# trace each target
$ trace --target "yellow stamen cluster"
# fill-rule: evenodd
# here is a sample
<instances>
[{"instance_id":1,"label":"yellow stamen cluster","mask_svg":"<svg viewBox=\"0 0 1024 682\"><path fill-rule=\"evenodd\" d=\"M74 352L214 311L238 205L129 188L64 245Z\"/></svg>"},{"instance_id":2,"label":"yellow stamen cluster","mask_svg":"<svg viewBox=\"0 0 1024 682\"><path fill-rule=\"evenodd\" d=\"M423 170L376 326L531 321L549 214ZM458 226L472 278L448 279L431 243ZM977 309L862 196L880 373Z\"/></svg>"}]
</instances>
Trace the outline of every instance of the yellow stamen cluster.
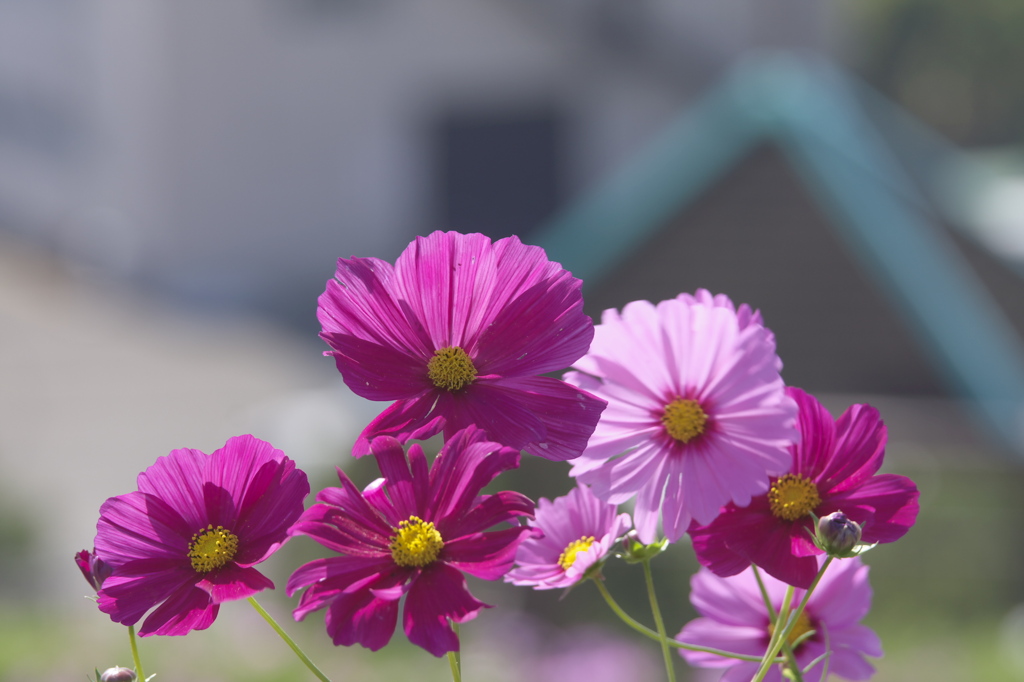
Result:
<instances>
[{"instance_id":1,"label":"yellow stamen cluster","mask_svg":"<svg viewBox=\"0 0 1024 682\"><path fill-rule=\"evenodd\" d=\"M595 541L593 536L583 537L570 543L561 554L558 559L558 563L565 571L573 566L578 553L586 551L592 546Z\"/></svg>"},{"instance_id":2,"label":"yellow stamen cluster","mask_svg":"<svg viewBox=\"0 0 1024 682\"><path fill-rule=\"evenodd\" d=\"M238 536L220 526L213 527L212 524L194 534L190 542L188 555L194 570L200 573L206 573L222 567L233 559L238 549Z\"/></svg>"},{"instance_id":3,"label":"yellow stamen cluster","mask_svg":"<svg viewBox=\"0 0 1024 682\"><path fill-rule=\"evenodd\" d=\"M466 351L456 345L435 350L433 356L428 363L427 368L429 378L436 387L456 392L472 382L476 376L476 369Z\"/></svg>"},{"instance_id":4,"label":"yellow stamen cluster","mask_svg":"<svg viewBox=\"0 0 1024 682\"><path fill-rule=\"evenodd\" d=\"M810 631L814 629L810 618L806 611L801 612L794 625L787 639L787 643L791 646L801 637ZM768 629L769 636L773 635L775 625L769 624Z\"/></svg>"},{"instance_id":5,"label":"yellow stamen cluster","mask_svg":"<svg viewBox=\"0 0 1024 682\"><path fill-rule=\"evenodd\" d=\"M771 487L768 493L768 498L771 512L775 517L790 521L794 521L808 515L820 505L821 499L817 488L813 481L799 474L786 474L777 480Z\"/></svg>"},{"instance_id":6,"label":"yellow stamen cluster","mask_svg":"<svg viewBox=\"0 0 1024 682\"><path fill-rule=\"evenodd\" d=\"M440 551L444 545L442 537L432 522L425 522L417 516L410 516L408 520L401 521L398 527L394 529L395 533L390 539L390 548L393 559L397 565L405 567L424 567L436 560Z\"/></svg>"},{"instance_id":7,"label":"yellow stamen cluster","mask_svg":"<svg viewBox=\"0 0 1024 682\"><path fill-rule=\"evenodd\" d=\"M666 405L661 420L667 432L672 438L685 444L704 433L708 417L696 400L678 398Z\"/></svg>"}]
</instances>

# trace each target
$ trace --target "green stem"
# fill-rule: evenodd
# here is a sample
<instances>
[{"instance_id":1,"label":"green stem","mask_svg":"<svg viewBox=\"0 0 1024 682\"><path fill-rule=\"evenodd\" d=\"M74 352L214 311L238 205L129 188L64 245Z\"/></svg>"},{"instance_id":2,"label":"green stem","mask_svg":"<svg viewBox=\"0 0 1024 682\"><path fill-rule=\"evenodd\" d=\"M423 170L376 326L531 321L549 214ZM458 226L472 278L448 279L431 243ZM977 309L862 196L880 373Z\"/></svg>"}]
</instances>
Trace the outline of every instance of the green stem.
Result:
<instances>
[{"instance_id":1,"label":"green stem","mask_svg":"<svg viewBox=\"0 0 1024 682\"><path fill-rule=\"evenodd\" d=\"M675 682L674 665L666 631L655 591L649 559L644 559L642 563L648 595L655 624L661 646L668 682Z\"/></svg>"},{"instance_id":2,"label":"green stem","mask_svg":"<svg viewBox=\"0 0 1024 682\"><path fill-rule=\"evenodd\" d=\"M661 641L661 637L655 631L648 628L631 617L620 607L600 580L596 576L593 580L606 602L616 615L627 625L639 633L655 641ZM670 647L708 653L724 657L755 662L760 662L762 657L734 653L723 650L683 643L670 638L667 643Z\"/></svg>"},{"instance_id":3,"label":"green stem","mask_svg":"<svg viewBox=\"0 0 1024 682\"><path fill-rule=\"evenodd\" d=\"M461 682L461 658L460 651L449 651L447 655L450 664L453 680L453 682ZM453 621L451 621L454 633L458 638L458 624Z\"/></svg>"},{"instance_id":4,"label":"green stem","mask_svg":"<svg viewBox=\"0 0 1024 682\"><path fill-rule=\"evenodd\" d=\"M322 672L317 667L277 623L273 618L251 595L247 600L254 608L275 631L292 650L308 669L322 682L331 682L329 678Z\"/></svg>"},{"instance_id":5,"label":"green stem","mask_svg":"<svg viewBox=\"0 0 1024 682\"><path fill-rule=\"evenodd\" d=\"M791 593L787 591L787 599L779 616L785 616L785 621L780 617L779 623L785 622L786 626L783 632L779 634L779 628L775 628L772 639L759 668L752 682L762 682L767 673L775 661L783 642L787 642L789 637L799 618L803 612L810 597L832 560L833 556L828 556L809 587L806 591L798 607L791 615L787 614Z\"/></svg>"},{"instance_id":6,"label":"green stem","mask_svg":"<svg viewBox=\"0 0 1024 682\"><path fill-rule=\"evenodd\" d=\"M768 612L771 623L774 631L778 618L777 614L768 593L759 569L756 565L752 565L751 567L764 603ZM802 682L802 676L799 670L792 646L786 640L782 647L785 657L794 671L796 676L794 682Z\"/></svg>"},{"instance_id":7,"label":"green stem","mask_svg":"<svg viewBox=\"0 0 1024 682\"><path fill-rule=\"evenodd\" d=\"M137 679L141 682L145 682L146 678L142 666L138 650L135 633L134 626L130 625L128 629L133 660Z\"/></svg>"},{"instance_id":8,"label":"green stem","mask_svg":"<svg viewBox=\"0 0 1024 682\"><path fill-rule=\"evenodd\" d=\"M759 588L761 595L769 614L770 621L774 627L778 616L776 612L769 596L761 574L757 566L752 564L751 568Z\"/></svg>"}]
</instances>

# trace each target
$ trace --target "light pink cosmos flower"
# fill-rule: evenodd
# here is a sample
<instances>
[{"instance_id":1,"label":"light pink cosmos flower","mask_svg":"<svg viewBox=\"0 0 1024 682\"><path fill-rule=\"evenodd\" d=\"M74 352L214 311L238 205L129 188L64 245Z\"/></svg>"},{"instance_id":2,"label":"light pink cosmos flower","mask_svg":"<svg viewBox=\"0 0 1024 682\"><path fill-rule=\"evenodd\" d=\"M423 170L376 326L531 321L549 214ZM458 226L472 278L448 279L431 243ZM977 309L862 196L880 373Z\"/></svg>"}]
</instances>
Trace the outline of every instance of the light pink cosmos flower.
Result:
<instances>
[{"instance_id":1,"label":"light pink cosmos flower","mask_svg":"<svg viewBox=\"0 0 1024 682\"><path fill-rule=\"evenodd\" d=\"M864 656L879 657L883 655L880 641L874 631L859 623L870 609L872 593L868 580L868 567L857 558L834 560L812 594L789 639L792 644L802 635L813 629L816 633L795 646L795 657L802 670L826 651L826 639L831 653L828 660L828 672L849 680L867 680L875 671ZM725 579L703 568L691 578L691 602L701 616L685 625L676 638L680 642L754 656L762 656L766 651L771 633L769 615L752 569ZM720 682L749 682L758 669L758 663L680 649L679 654L691 665L703 668L726 668ZM781 607L788 585L768 576L761 576L776 614ZM825 669L823 660L802 676L805 682L821 682ZM764 682L784 682L778 665L767 674ZM796 589L793 598L793 609L803 599L804 590Z\"/></svg>"},{"instance_id":2,"label":"light pink cosmos flower","mask_svg":"<svg viewBox=\"0 0 1024 682\"><path fill-rule=\"evenodd\" d=\"M861 403L850 407L837 420L812 396L792 386L786 390L799 406L798 422L802 435L800 443L792 447L793 467L783 476L772 479L770 489L744 506L729 503L709 525L692 525L690 532L699 563L721 576L736 574L752 563L776 578L797 587L808 588L817 572L817 556L823 553L812 541L813 515L820 517L839 511L861 526L863 543L888 543L902 538L917 520L919 493L913 481L904 476L877 473L883 461L888 434L876 408Z\"/></svg>"},{"instance_id":3,"label":"light pink cosmos flower","mask_svg":"<svg viewBox=\"0 0 1024 682\"><path fill-rule=\"evenodd\" d=\"M604 407L604 402L560 380L539 375L566 368L586 352L593 335L593 323L582 311L581 282L548 258L540 247L523 245L515 236L493 242L485 235L436 232L426 237L417 237L399 257L394 266L374 258L339 259L336 275L319 299L318 315L326 342L347 385L358 395L373 400L396 401L363 430L352 451L355 456L367 455L372 438L390 434L401 442L426 438L443 430L446 438L472 424L485 429L491 439L551 460L568 460L581 454Z\"/></svg>"},{"instance_id":4,"label":"light pink cosmos flower","mask_svg":"<svg viewBox=\"0 0 1024 682\"><path fill-rule=\"evenodd\" d=\"M520 545L516 555L516 567L505 576L505 581L519 586L531 586L535 589L552 589L568 587L580 581L591 567L605 558L612 549L617 539L631 527L630 516L625 513L619 514L617 508L596 498L586 486L579 485L569 493L552 501L543 498L539 499L534 526L537 534L527 539Z\"/></svg>"},{"instance_id":5,"label":"light pink cosmos flower","mask_svg":"<svg viewBox=\"0 0 1024 682\"><path fill-rule=\"evenodd\" d=\"M223 447L209 455L195 449L178 449L159 459L138 476L138 491L108 499L101 507L93 557L78 556L79 567L87 559L92 579L102 579L97 605L116 622L132 626L152 609L139 631L139 635L182 635L211 626L222 602L245 598L275 585L254 567L284 544L289 527L303 511L303 500L310 490L306 476L284 453L265 442L248 435L231 438Z\"/></svg>"},{"instance_id":6,"label":"light pink cosmos flower","mask_svg":"<svg viewBox=\"0 0 1024 682\"><path fill-rule=\"evenodd\" d=\"M437 656L459 649L459 641L449 622L462 623L474 618L486 606L469 592L463 572L485 580L497 580L510 569L518 544L531 532L527 527L505 523L534 513L534 504L522 494L508 491L482 496L480 490L502 471L518 467L520 452L487 440L483 431L472 426L453 435L430 466L418 444L409 447L408 458L398 440L382 435L370 445L383 475L361 492L339 468L340 488L325 488L289 532L306 535L340 555L311 561L297 569L288 581L288 595L308 586L294 612L296 620L326 606L325 626L335 645L359 644L377 651L389 642L397 623L400 600L404 597L404 629L410 641Z\"/></svg>"},{"instance_id":7,"label":"light pink cosmos flower","mask_svg":"<svg viewBox=\"0 0 1024 682\"><path fill-rule=\"evenodd\" d=\"M693 296L687 294L656 304L641 300L627 304L622 311L605 310L589 353L576 363L565 379L610 403L582 456L574 461L570 474L590 485L597 496L615 505L637 496L634 519L639 539L648 544L656 539L660 514L665 535L674 542L684 534L692 519L708 524L728 501L745 506L754 495L768 491L769 476L785 474L792 462L788 447L800 436L795 426L796 404L785 392L772 333L762 325L760 315L743 304L738 311L727 297L700 290Z\"/></svg>"}]
</instances>

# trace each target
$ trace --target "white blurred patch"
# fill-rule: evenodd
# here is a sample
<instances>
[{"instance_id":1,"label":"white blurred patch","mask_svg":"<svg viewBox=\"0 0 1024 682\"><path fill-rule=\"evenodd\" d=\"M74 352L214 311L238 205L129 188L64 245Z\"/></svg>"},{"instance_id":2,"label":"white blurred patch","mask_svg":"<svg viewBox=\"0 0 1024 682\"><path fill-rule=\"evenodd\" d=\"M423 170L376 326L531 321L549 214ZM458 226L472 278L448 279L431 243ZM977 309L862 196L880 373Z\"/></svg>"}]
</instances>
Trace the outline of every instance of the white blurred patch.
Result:
<instances>
[{"instance_id":1,"label":"white blurred patch","mask_svg":"<svg viewBox=\"0 0 1024 682\"><path fill-rule=\"evenodd\" d=\"M351 459L351 449L358 434L388 404L365 400L352 393L340 380L330 387L295 391L258 404L243 415L241 427L266 440L295 460L299 467L310 473L315 469L346 465Z\"/></svg>"}]
</instances>

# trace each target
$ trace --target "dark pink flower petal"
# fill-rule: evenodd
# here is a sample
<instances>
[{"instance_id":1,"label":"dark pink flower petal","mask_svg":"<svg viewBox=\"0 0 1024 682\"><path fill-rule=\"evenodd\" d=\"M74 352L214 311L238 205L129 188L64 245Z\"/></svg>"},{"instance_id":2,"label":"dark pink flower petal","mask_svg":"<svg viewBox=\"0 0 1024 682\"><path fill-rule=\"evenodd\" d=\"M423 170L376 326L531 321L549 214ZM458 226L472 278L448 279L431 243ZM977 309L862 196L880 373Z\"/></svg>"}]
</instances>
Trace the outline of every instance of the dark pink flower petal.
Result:
<instances>
[{"instance_id":1,"label":"dark pink flower petal","mask_svg":"<svg viewBox=\"0 0 1024 682\"><path fill-rule=\"evenodd\" d=\"M896 541L915 523L918 511L918 490L909 478L888 474L875 474L882 462L886 440L886 430L876 410L867 405L853 405L836 423L814 397L794 387L786 391L800 406L798 421L803 439L792 447L794 466L788 475L771 479L769 493L754 497L747 507L732 503L723 506L715 520L705 524L693 523L689 529L699 563L722 576L734 575L743 563L755 564L773 577L800 588L808 588L816 572L816 557L823 553L812 541L812 514L819 518L840 510L863 528L862 542L868 543ZM786 490L787 499L798 500L798 506L786 511L771 505L771 490Z\"/></svg>"},{"instance_id":2,"label":"dark pink flower petal","mask_svg":"<svg viewBox=\"0 0 1024 682\"><path fill-rule=\"evenodd\" d=\"M506 401L515 403L540 420L543 438L525 441L521 446L517 445L512 432L497 426L491 436L495 440L549 460L564 461L575 458L586 446L607 404L605 401L562 381L547 377L519 377L497 381L496 385L507 394ZM500 410L501 401L496 401L495 406Z\"/></svg>"},{"instance_id":3,"label":"dark pink flower petal","mask_svg":"<svg viewBox=\"0 0 1024 682\"><path fill-rule=\"evenodd\" d=\"M204 630L212 624L219 612L219 605L214 603L206 592L191 585L187 585L171 594L164 602L147 617L138 633L142 637L154 635L185 635L194 630Z\"/></svg>"},{"instance_id":4,"label":"dark pink flower petal","mask_svg":"<svg viewBox=\"0 0 1024 682\"><path fill-rule=\"evenodd\" d=\"M465 514L473 507L480 490L502 472L519 467L519 453L513 449L488 440L486 432L478 428L470 427L453 435L433 464L430 474L431 495L428 505L430 516L423 518L442 524L448 519L453 517L457 519Z\"/></svg>"},{"instance_id":5,"label":"dark pink flower petal","mask_svg":"<svg viewBox=\"0 0 1024 682\"><path fill-rule=\"evenodd\" d=\"M363 591L377 586L385 575L397 582L408 581L413 576L413 569L405 568L396 568L390 556L384 557L358 559L333 557L314 560L302 566L293 573L288 582L286 593L290 596L303 587L310 587L302 595L299 606L294 613L296 620L301 620L309 613L323 607L339 595Z\"/></svg>"},{"instance_id":6,"label":"dark pink flower petal","mask_svg":"<svg viewBox=\"0 0 1024 682\"><path fill-rule=\"evenodd\" d=\"M417 514L426 502L426 480L420 486L414 481L404 448L397 439L387 436L380 436L371 443L371 450L376 458L381 474L388 481L387 496L390 515L401 521ZM415 450L418 458L423 459L422 449L414 445L410 450L410 457Z\"/></svg>"},{"instance_id":7,"label":"dark pink flower petal","mask_svg":"<svg viewBox=\"0 0 1024 682\"><path fill-rule=\"evenodd\" d=\"M481 609L491 607L474 598L469 592L464 578L459 571L444 564L439 564L423 572L410 588L403 617L404 627L409 641L440 657L451 651L459 651L459 642L448 620L461 623L474 618Z\"/></svg>"},{"instance_id":8,"label":"dark pink flower petal","mask_svg":"<svg viewBox=\"0 0 1024 682\"><path fill-rule=\"evenodd\" d=\"M851 405L835 423L835 451L844 453L843 457L828 457L829 465L817 480L819 487L824 491L834 494L857 486L874 475L882 464L887 438L887 430L877 410L869 405Z\"/></svg>"},{"instance_id":9,"label":"dark pink flower petal","mask_svg":"<svg viewBox=\"0 0 1024 682\"><path fill-rule=\"evenodd\" d=\"M507 572L518 545L531 529L524 527L487 530L497 524L532 514L532 503L517 493L480 494L498 473L518 465L519 453L489 440L485 431L472 427L454 434L429 466L420 446L411 446L407 460L395 438L377 437L371 446L384 476L359 493L340 469L341 487L320 492L317 503L292 528L291 534L307 535L341 555L307 563L295 571L287 583L288 595L306 587L293 614L298 620L313 611L327 606L326 626L335 644L359 644L377 649L389 641L401 596L406 595L404 621L410 640L437 655L458 649L458 641L446 619L461 622L473 617L484 605L469 594L461 571L492 581Z\"/></svg>"},{"instance_id":10,"label":"dark pink flower petal","mask_svg":"<svg viewBox=\"0 0 1024 682\"><path fill-rule=\"evenodd\" d=\"M532 532L525 526L460 537L445 543L444 552L446 564L454 568L484 580L497 580L506 574L512 565L518 544Z\"/></svg>"},{"instance_id":11,"label":"dark pink flower petal","mask_svg":"<svg viewBox=\"0 0 1024 682\"><path fill-rule=\"evenodd\" d=\"M200 451L191 449L181 449L170 452L167 456L158 458L156 462L138 476L138 491L150 494L159 499L176 511L190 528L195 529L202 525L206 514L204 490L204 469L207 456Z\"/></svg>"},{"instance_id":12,"label":"dark pink flower petal","mask_svg":"<svg viewBox=\"0 0 1024 682\"><path fill-rule=\"evenodd\" d=\"M97 557L111 569L99 594L99 607L116 622L132 625L154 606L140 634L186 634L189 630L207 628L216 616L219 602L244 598L274 585L271 581L250 566L264 560L286 540L289 526L300 517L309 487L306 478L282 452L250 435L231 439L210 457L197 450L179 449L161 458L139 476L139 491L111 498L102 505L95 543Z\"/></svg>"},{"instance_id":13,"label":"dark pink flower petal","mask_svg":"<svg viewBox=\"0 0 1024 682\"><path fill-rule=\"evenodd\" d=\"M548 261L541 248L523 245L515 236L493 242L484 235L436 232L413 241L393 266L374 259L340 259L336 275L318 301L322 333L347 384L358 394L377 400L399 400L364 429L352 450L355 457L367 454L374 437L389 435L402 442L429 437L444 429L446 437L472 424L487 430L489 438L552 460L578 457L592 432L601 400L586 395L580 420L572 421L560 413L579 392L554 379L515 384L507 381L534 379L540 374L565 368L585 352L593 332L592 320L582 312L581 283L556 263ZM435 363L437 352L462 354L456 380L440 380Z\"/></svg>"},{"instance_id":14,"label":"dark pink flower petal","mask_svg":"<svg viewBox=\"0 0 1024 682\"><path fill-rule=\"evenodd\" d=\"M334 350L327 353L335 358L336 366L342 374L345 382L354 393L370 400L392 400L411 399L436 390L425 371L431 354L414 355L402 350L345 334L324 331L321 336Z\"/></svg>"},{"instance_id":15,"label":"dark pink flower petal","mask_svg":"<svg viewBox=\"0 0 1024 682\"><path fill-rule=\"evenodd\" d=\"M179 514L159 498L145 493L136 492L108 499L101 507L95 542L97 554L104 562L111 566L121 565L132 560L161 557L179 560L187 553L188 541L196 526L189 525Z\"/></svg>"},{"instance_id":16,"label":"dark pink flower petal","mask_svg":"<svg viewBox=\"0 0 1024 682\"><path fill-rule=\"evenodd\" d=\"M252 567L244 568L231 563L223 568L206 574L204 579L196 583L198 587L208 592L214 603L243 599L267 589L274 589L274 582Z\"/></svg>"},{"instance_id":17,"label":"dark pink flower petal","mask_svg":"<svg viewBox=\"0 0 1024 682\"><path fill-rule=\"evenodd\" d=\"M367 590L359 592L339 595L330 601L325 617L326 630L335 645L348 646L359 644L373 651L377 651L388 644L397 624L399 604L396 600L380 599Z\"/></svg>"},{"instance_id":18,"label":"dark pink flower petal","mask_svg":"<svg viewBox=\"0 0 1024 682\"><path fill-rule=\"evenodd\" d=\"M594 334L592 322L580 314L582 309L581 282L565 273L564 277L536 284L499 311L494 321L486 327L477 344L478 350L475 357L481 374L495 374L510 377L537 375L564 369L586 353ZM514 347L506 342L511 336L518 340Z\"/></svg>"},{"instance_id":19,"label":"dark pink flower petal","mask_svg":"<svg viewBox=\"0 0 1024 682\"><path fill-rule=\"evenodd\" d=\"M394 270L390 264L375 258L338 259L335 278L327 282L326 290L318 299L318 317L325 333L343 333L390 347L407 349L411 354L426 357L434 350L423 326L414 318L410 318L395 292Z\"/></svg>"},{"instance_id":20,"label":"dark pink flower petal","mask_svg":"<svg viewBox=\"0 0 1024 682\"><path fill-rule=\"evenodd\" d=\"M475 357L480 335L495 321L501 311L540 285L550 285L572 277L557 264L549 261L541 248L522 244L516 236L492 242L486 235L435 232L425 237L418 237L396 260L395 268L397 284L395 295L410 307L414 317L424 325L435 348L445 345L461 345ZM576 317L584 319L581 309Z\"/></svg>"},{"instance_id":21,"label":"dark pink flower petal","mask_svg":"<svg viewBox=\"0 0 1024 682\"><path fill-rule=\"evenodd\" d=\"M358 437L352 451L353 456L360 457L370 453L370 444L373 439L380 436L392 436L404 443L410 440L425 439L437 434L444 428L446 421L444 410L439 408L438 402L450 403L451 399L447 394L439 396L436 391L408 400L398 400L376 417L362 432Z\"/></svg>"},{"instance_id":22,"label":"dark pink flower petal","mask_svg":"<svg viewBox=\"0 0 1024 682\"><path fill-rule=\"evenodd\" d=\"M118 565L118 570L107 579L98 595L98 605L101 611L111 616L112 621L132 626L150 609L184 587L192 587L199 580L194 571L185 570L177 559L140 559Z\"/></svg>"},{"instance_id":23,"label":"dark pink flower petal","mask_svg":"<svg viewBox=\"0 0 1024 682\"><path fill-rule=\"evenodd\" d=\"M527 497L520 493L512 491L501 491L488 496L475 506L466 514L459 517L450 517L444 521L444 530L450 537L457 538L482 531L504 522L513 521L519 517L529 517L533 515L534 503Z\"/></svg>"},{"instance_id":24,"label":"dark pink flower petal","mask_svg":"<svg viewBox=\"0 0 1024 682\"><path fill-rule=\"evenodd\" d=\"M814 397L799 389L788 387L785 392L797 403L799 416L797 424L800 431L800 439L791 449L793 457L792 471L800 473L809 478L816 480L822 475L834 451L835 431L835 423L831 414Z\"/></svg>"}]
</instances>

